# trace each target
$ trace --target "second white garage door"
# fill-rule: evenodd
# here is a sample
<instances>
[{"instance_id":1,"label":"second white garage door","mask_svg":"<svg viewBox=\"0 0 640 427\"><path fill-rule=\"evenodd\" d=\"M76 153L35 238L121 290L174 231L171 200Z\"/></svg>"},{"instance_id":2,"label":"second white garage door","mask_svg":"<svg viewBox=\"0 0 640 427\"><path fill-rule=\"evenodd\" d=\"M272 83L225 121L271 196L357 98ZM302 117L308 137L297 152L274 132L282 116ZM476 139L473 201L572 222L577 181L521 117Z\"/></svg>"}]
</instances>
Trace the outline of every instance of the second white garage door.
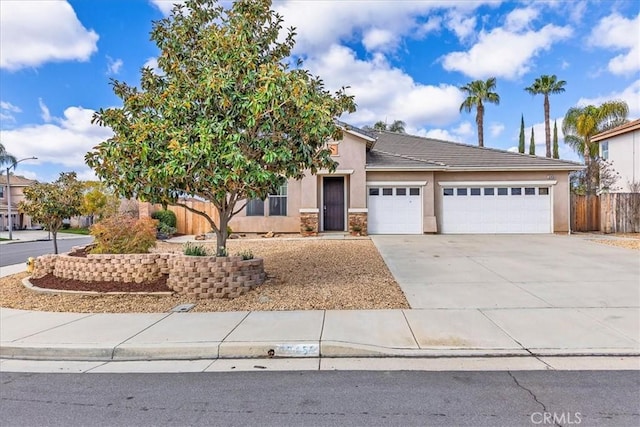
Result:
<instances>
[{"instance_id":1,"label":"second white garage door","mask_svg":"<svg viewBox=\"0 0 640 427\"><path fill-rule=\"evenodd\" d=\"M371 234L422 234L422 188L417 186L370 186L368 189L368 232Z\"/></svg>"},{"instance_id":2,"label":"second white garage door","mask_svg":"<svg viewBox=\"0 0 640 427\"><path fill-rule=\"evenodd\" d=\"M445 185L441 187L442 195L442 205L441 232L454 234L459 233L479 234L504 233L552 233L552 199L550 186L538 186L514 183L510 185L492 186L477 186L467 185L463 186Z\"/></svg>"}]
</instances>

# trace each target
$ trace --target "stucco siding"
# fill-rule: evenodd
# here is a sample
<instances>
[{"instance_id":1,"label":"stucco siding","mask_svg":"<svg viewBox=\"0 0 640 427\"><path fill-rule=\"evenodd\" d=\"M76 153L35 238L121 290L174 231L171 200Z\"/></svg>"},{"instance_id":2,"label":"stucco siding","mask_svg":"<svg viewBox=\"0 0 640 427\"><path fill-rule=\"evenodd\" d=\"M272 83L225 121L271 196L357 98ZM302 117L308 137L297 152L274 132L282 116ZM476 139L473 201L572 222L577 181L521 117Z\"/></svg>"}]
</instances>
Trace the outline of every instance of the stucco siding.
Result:
<instances>
[{"instance_id":1,"label":"stucco siding","mask_svg":"<svg viewBox=\"0 0 640 427\"><path fill-rule=\"evenodd\" d=\"M615 189L611 192L630 192L629 183L640 183L640 131L635 131L624 134L615 136L599 142L602 156L602 146L603 142L608 142L608 159L612 164L614 170L620 174L620 178L614 185Z\"/></svg>"}]
</instances>

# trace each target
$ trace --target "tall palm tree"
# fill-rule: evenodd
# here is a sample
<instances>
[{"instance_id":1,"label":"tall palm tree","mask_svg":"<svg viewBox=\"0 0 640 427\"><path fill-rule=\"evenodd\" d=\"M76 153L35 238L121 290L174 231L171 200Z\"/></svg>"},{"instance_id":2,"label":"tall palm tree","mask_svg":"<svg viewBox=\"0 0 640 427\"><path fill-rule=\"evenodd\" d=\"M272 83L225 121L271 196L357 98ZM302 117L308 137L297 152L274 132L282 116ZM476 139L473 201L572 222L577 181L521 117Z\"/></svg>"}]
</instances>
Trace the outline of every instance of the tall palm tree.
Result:
<instances>
[{"instance_id":1,"label":"tall palm tree","mask_svg":"<svg viewBox=\"0 0 640 427\"><path fill-rule=\"evenodd\" d=\"M573 107L568 110L564 118L562 126L565 143L571 146L578 154L583 156L586 166L594 159L598 152L597 144L592 144L591 139L594 135L613 128L627 122L628 111L629 111L627 103L623 101L616 100L612 101L608 101L599 106L590 105L582 107Z\"/></svg>"},{"instance_id":2,"label":"tall palm tree","mask_svg":"<svg viewBox=\"0 0 640 427\"><path fill-rule=\"evenodd\" d=\"M405 133L405 128L406 124L404 121L400 120L395 120L387 129L391 132L401 133Z\"/></svg>"},{"instance_id":3,"label":"tall palm tree","mask_svg":"<svg viewBox=\"0 0 640 427\"><path fill-rule=\"evenodd\" d=\"M566 81L557 79L556 75L543 75L538 78L536 78L533 84L524 90L533 95L542 94L544 95L544 111L545 131L546 153L546 157L552 157L551 148L550 113L549 94L558 94L564 92L565 90Z\"/></svg>"},{"instance_id":4,"label":"tall palm tree","mask_svg":"<svg viewBox=\"0 0 640 427\"><path fill-rule=\"evenodd\" d=\"M4 164L10 165L14 164L17 160L16 157L8 153L2 143L0 143L0 166L6 165Z\"/></svg>"},{"instance_id":5,"label":"tall palm tree","mask_svg":"<svg viewBox=\"0 0 640 427\"><path fill-rule=\"evenodd\" d=\"M460 112L464 111L471 112L474 106L476 109L476 121L478 133L478 146L484 147L483 129L484 113L484 102L499 104L500 100L500 96L495 92L496 84L496 77L491 77L485 81L479 80L473 81L459 88L459 89L467 94L467 98L463 102L460 107Z\"/></svg>"},{"instance_id":6,"label":"tall palm tree","mask_svg":"<svg viewBox=\"0 0 640 427\"><path fill-rule=\"evenodd\" d=\"M377 121L373 126L373 128L374 130L383 131L387 129L387 126L385 122L383 121Z\"/></svg>"}]
</instances>

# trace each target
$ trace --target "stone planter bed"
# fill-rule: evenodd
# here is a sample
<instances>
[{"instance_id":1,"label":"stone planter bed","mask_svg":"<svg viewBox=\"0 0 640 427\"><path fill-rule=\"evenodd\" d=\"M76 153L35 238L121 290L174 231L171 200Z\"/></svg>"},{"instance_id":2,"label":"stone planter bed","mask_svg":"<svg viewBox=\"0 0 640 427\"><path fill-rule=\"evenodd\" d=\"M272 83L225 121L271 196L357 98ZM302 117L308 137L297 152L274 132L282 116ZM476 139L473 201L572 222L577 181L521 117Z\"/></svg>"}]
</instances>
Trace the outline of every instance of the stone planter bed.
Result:
<instances>
[{"instance_id":1,"label":"stone planter bed","mask_svg":"<svg viewBox=\"0 0 640 427\"><path fill-rule=\"evenodd\" d=\"M172 290L177 293L197 298L235 298L264 283L266 278L262 259L244 260L240 257L187 256L175 253L123 254L83 254L79 248L74 248L74 252L81 256L73 256L69 254L47 255L36 258L35 267L31 280L32 284L45 288L110 292L122 292L128 289L132 292Z\"/></svg>"}]
</instances>

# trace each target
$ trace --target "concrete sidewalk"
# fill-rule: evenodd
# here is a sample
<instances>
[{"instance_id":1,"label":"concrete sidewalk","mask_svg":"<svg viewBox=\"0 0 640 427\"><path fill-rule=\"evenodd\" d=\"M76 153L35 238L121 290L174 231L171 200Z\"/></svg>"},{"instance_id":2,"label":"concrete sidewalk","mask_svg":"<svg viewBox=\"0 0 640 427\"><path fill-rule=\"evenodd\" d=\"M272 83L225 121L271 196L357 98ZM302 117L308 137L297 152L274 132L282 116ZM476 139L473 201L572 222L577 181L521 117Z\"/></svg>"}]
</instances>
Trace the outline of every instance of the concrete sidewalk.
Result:
<instances>
[{"instance_id":1,"label":"concrete sidewalk","mask_svg":"<svg viewBox=\"0 0 640 427\"><path fill-rule=\"evenodd\" d=\"M598 355L621 356L640 356L640 343L634 333L636 326L604 309L510 309L456 310L426 309L419 310L232 312L202 313L110 314L89 314L37 312L0 308L0 358L97 361L176 360L258 358L404 357L425 357L588 356ZM633 313L628 313L627 319L634 318Z\"/></svg>"},{"instance_id":2,"label":"concrete sidewalk","mask_svg":"<svg viewBox=\"0 0 640 427\"><path fill-rule=\"evenodd\" d=\"M48 231L44 230L16 230L12 232L12 240L0 240L0 244L8 244L32 241L46 241L50 240L50 235ZM58 240L76 239L89 237L91 236L60 232L56 235ZM0 238L5 239L9 239L9 231L0 231Z\"/></svg>"}]
</instances>

